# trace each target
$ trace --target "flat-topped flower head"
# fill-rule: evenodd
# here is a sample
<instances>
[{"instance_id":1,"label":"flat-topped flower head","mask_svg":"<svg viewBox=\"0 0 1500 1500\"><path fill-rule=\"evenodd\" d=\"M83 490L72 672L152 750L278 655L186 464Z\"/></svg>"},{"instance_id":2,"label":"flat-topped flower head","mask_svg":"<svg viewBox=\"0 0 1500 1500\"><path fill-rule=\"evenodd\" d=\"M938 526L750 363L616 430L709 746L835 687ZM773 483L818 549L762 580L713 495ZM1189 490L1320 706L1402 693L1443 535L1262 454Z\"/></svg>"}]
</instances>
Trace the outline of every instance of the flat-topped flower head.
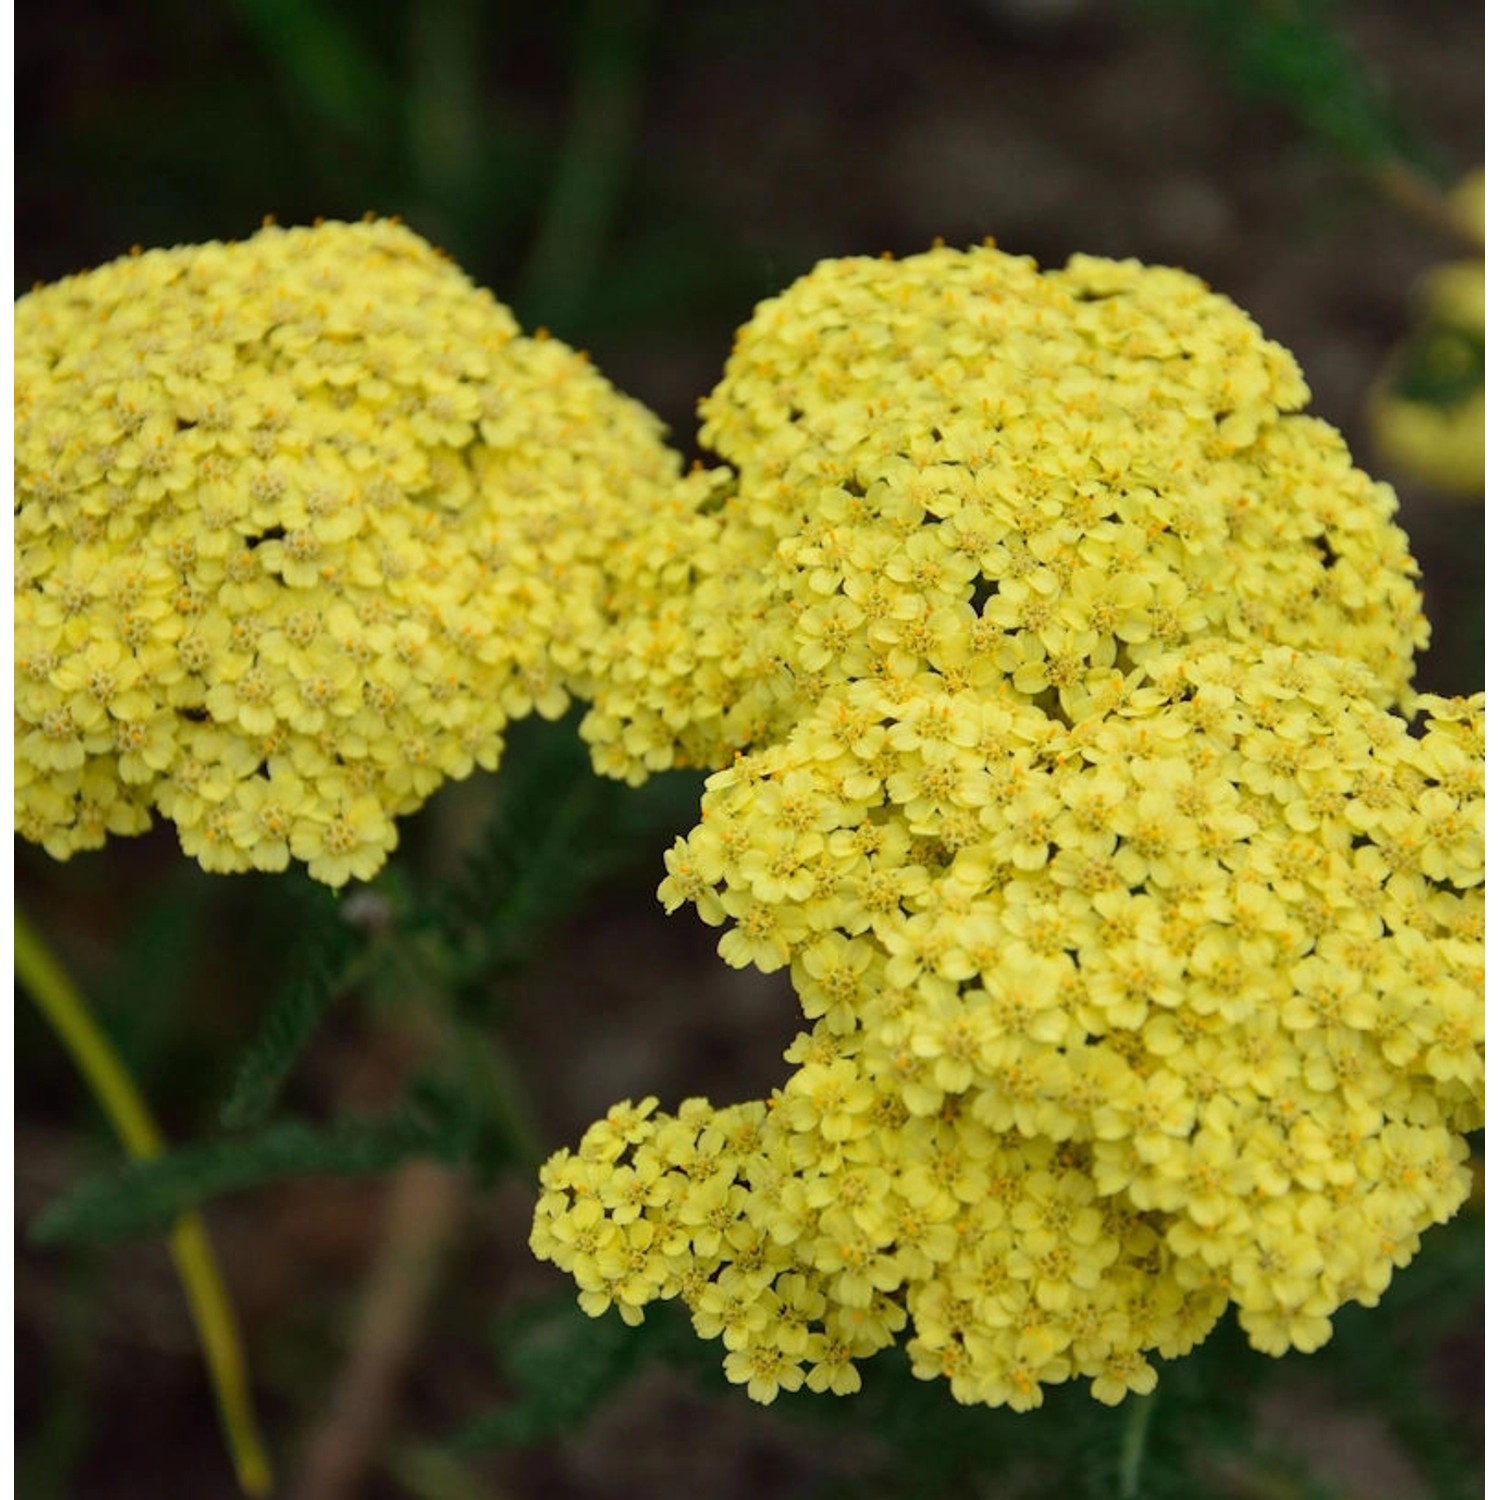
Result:
<instances>
[{"instance_id":1,"label":"flat-topped flower head","mask_svg":"<svg viewBox=\"0 0 1500 1500\"><path fill-rule=\"evenodd\" d=\"M624 561L622 627L603 639L599 692L587 727L601 768L636 779L676 760L713 767L780 736L839 682L935 672L954 686L981 690L1002 679L1075 722L1107 707L1118 677L1187 642L1207 637L1332 651L1371 668L1378 702L1408 704L1413 655L1428 634L1392 491L1355 469L1336 431L1299 411L1309 396L1293 359L1232 304L1183 271L1078 256L1055 272L991 249L938 249L906 259L829 260L759 309L739 333L722 381L702 406L701 446L731 467L688 476L653 559L644 546Z\"/></svg>"},{"instance_id":2,"label":"flat-topped flower head","mask_svg":"<svg viewBox=\"0 0 1500 1500\"><path fill-rule=\"evenodd\" d=\"M855 1389L857 1360L903 1333L916 1375L948 1380L956 1400L1031 1408L1046 1385L1081 1376L1109 1403L1155 1383L1149 1358L1182 1355L1231 1307L1254 1347L1273 1355L1323 1344L1339 1305L1375 1302L1428 1227L1453 1215L1467 1194L1465 1132L1483 1122L1483 700L1418 699L1414 725L1384 711L1369 667L1322 653L1205 639L1139 667L1109 712L1068 724L1006 681L954 690L932 671L840 686L778 741L708 778L700 823L669 852L661 899L727 925L719 950L730 965L788 970L810 1027L786 1053L795 1069L764 1105L736 1105L697 1125L631 1237L652 1247L644 1280L600 1255L582 1305L639 1317L642 1297L684 1296L700 1334L724 1339L727 1374L761 1401L796 1387ZM580 1225L607 1239L625 1222L590 1186L587 1140L549 1164L532 1247L565 1268ZM651 1116L614 1171L657 1159L653 1134L683 1139L682 1121Z\"/></svg>"},{"instance_id":3,"label":"flat-topped flower head","mask_svg":"<svg viewBox=\"0 0 1500 1500\"><path fill-rule=\"evenodd\" d=\"M16 304L16 814L18 830L59 858L167 816L190 853L211 870L281 869L295 858L330 885L373 874L397 840L393 818L416 808L445 779L497 764L506 722L531 711L560 715L603 620L605 558L628 542L678 477L656 420L558 341L521 335L510 313L417 235L389 220L261 231L245 242L149 251L37 290Z\"/></svg>"}]
</instances>

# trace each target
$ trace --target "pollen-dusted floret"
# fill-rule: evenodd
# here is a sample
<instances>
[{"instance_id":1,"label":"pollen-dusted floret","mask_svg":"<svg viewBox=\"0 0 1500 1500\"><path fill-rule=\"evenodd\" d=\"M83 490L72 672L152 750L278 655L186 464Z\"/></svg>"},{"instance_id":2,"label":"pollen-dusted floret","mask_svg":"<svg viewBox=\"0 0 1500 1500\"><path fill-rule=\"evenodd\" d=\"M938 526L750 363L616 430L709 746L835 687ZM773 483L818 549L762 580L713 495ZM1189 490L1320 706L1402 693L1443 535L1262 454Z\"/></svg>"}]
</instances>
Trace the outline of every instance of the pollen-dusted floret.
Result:
<instances>
[{"instance_id":1,"label":"pollen-dusted floret","mask_svg":"<svg viewBox=\"0 0 1500 1500\"><path fill-rule=\"evenodd\" d=\"M416 808L442 781L497 762L507 721L527 713L561 714L605 617L605 559L628 546L679 476L657 421L558 341L522 336L509 312L418 236L392 221L262 230L246 242L149 251L37 290L16 304L16 815L18 830L57 857L148 827L153 811L176 823L185 849L212 870L283 869L294 858L331 885L373 874L397 840L393 818Z\"/></svg>"},{"instance_id":2,"label":"pollen-dusted floret","mask_svg":"<svg viewBox=\"0 0 1500 1500\"><path fill-rule=\"evenodd\" d=\"M767 1103L648 1118L633 1153L678 1173L628 1232L658 1258L581 1280L584 1307L639 1316L641 1293L688 1300L699 1334L725 1341L727 1376L764 1402L783 1389L857 1389L856 1360L902 1335L918 1377L948 1379L956 1400L1031 1408L1045 1385L1080 1376L1108 1403L1155 1383L1150 1358L1186 1353L1231 1306L1255 1347L1272 1354L1321 1345L1340 1304L1375 1301L1428 1227L1453 1215L1468 1191L1464 1132L1482 1122L1482 700L1419 699L1415 725L1386 712L1370 668L1322 653L1208 640L1151 659L1112 712L1068 726L1007 683L954 691L933 672L836 687L782 739L708 778L700 822L669 854L661 898L728 924L719 949L729 963L788 970L811 1027L786 1054L796 1069ZM583 1151L554 1157L531 1243L538 1254L566 1266L580 1223L623 1235L636 1219L596 1207Z\"/></svg>"},{"instance_id":3,"label":"pollen-dusted floret","mask_svg":"<svg viewBox=\"0 0 1500 1500\"><path fill-rule=\"evenodd\" d=\"M1372 668L1376 701L1408 707L1412 657L1428 633L1392 492L1354 467L1336 431L1299 411L1309 395L1293 360L1230 302L1182 271L1080 256L1055 272L991 249L937 249L904 260L830 260L761 307L740 331L721 382L702 406L701 446L731 467L688 475L656 538L620 555L618 627L601 641L595 701L585 727L601 770L635 779L678 761L713 768L781 736L840 682L931 671L956 688L983 689L1003 679L1075 721L1108 709L1133 670L1191 640L1207 638L1332 650Z\"/></svg>"}]
</instances>

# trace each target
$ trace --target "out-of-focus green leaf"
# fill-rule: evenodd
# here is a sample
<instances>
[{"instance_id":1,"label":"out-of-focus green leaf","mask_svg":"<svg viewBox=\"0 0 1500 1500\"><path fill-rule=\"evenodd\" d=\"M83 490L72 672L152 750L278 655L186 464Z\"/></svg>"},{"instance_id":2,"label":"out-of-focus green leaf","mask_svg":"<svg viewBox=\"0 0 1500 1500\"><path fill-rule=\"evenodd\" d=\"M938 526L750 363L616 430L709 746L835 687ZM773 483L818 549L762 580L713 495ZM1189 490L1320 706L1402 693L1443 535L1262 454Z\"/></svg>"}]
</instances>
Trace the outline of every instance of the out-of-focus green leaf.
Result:
<instances>
[{"instance_id":1,"label":"out-of-focus green leaf","mask_svg":"<svg viewBox=\"0 0 1500 1500\"><path fill-rule=\"evenodd\" d=\"M652 1309L641 1326L632 1329L611 1312L599 1318L586 1317L570 1295L531 1303L502 1320L495 1330L501 1365L517 1389L516 1399L509 1406L473 1421L450 1441L457 1453L547 1441L578 1428L610 1396L625 1386L644 1365L657 1360L718 1375L719 1346L698 1341L680 1308Z\"/></svg>"},{"instance_id":2,"label":"out-of-focus green leaf","mask_svg":"<svg viewBox=\"0 0 1500 1500\"><path fill-rule=\"evenodd\" d=\"M360 947L361 937L355 926L341 915L338 902L326 891L307 881L301 883L302 898L296 903L298 920L290 927L297 935L290 971L254 1042L240 1058L232 1094L221 1109L221 1120L229 1128L240 1129L262 1122L272 1110L285 1080L304 1050L337 990L345 968Z\"/></svg>"},{"instance_id":3,"label":"out-of-focus green leaf","mask_svg":"<svg viewBox=\"0 0 1500 1500\"><path fill-rule=\"evenodd\" d=\"M101 1241L163 1231L183 1213L224 1194L284 1178L320 1174L354 1176L378 1173L415 1154L441 1154L441 1140L431 1123L406 1112L381 1120L347 1119L323 1131L300 1121L278 1122L246 1136L194 1145L144 1160L82 1185L44 1210L31 1227L32 1238L42 1243Z\"/></svg>"},{"instance_id":4,"label":"out-of-focus green leaf","mask_svg":"<svg viewBox=\"0 0 1500 1500\"><path fill-rule=\"evenodd\" d=\"M1431 156L1399 113L1378 76L1363 62L1343 32L1335 0L1138 0L1145 10L1180 17L1192 26L1209 59L1249 96L1266 99L1288 109L1315 138L1365 171L1392 159L1403 161L1429 175L1437 175Z\"/></svg>"},{"instance_id":5,"label":"out-of-focus green leaf","mask_svg":"<svg viewBox=\"0 0 1500 1500\"><path fill-rule=\"evenodd\" d=\"M359 30L347 23L338 11L315 0L234 0L247 25L285 78L328 122L352 136L372 135L382 114L388 109L392 91L378 60L367 47Z\"/></svg>"}]
</instances>

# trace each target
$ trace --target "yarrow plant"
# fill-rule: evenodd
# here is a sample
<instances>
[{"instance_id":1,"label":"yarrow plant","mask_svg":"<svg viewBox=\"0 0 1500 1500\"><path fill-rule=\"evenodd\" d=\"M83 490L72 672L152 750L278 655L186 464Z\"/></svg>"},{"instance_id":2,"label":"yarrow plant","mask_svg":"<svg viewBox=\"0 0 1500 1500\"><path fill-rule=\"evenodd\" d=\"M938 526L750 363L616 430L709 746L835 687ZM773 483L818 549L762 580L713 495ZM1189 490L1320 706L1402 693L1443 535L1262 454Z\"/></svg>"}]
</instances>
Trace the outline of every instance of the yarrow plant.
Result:
<instances>
[{"instance_id":1,"label":"yarrow plant","mask_svg":"<svg viewBox=\"0 0 1500 1500\"><path fill-rule=\"evenodd\" d=\"M1416 695L1411 673L1428 628L1392 492L1354 467L1337 432L1300 411L1309 395L1291 355L1187 273L1083 256L1052 273L990 247L827 262L754 313L701 413L708 463L685 472L652 418L556 341L522 335L508 313L408 230L373 221L142 255L35 292L17 306L17 828L59 858L164 816L210 870L307 868L331 886L372 875L395 843L395 822L444 780L497 762L507 721L580 698L595 769L633 784L671 766L708 771L699 824L668 851L661 900L725 927L725 962L789 974L805 1019L783 1080L753 1102L622 1103L544 1166L530 1245L575 1278L584 1311L640 1322L650 1301L679 1298L751 1397L860 1388L859 1361L901 1338L917 1377L945 1379L958 1402L1034 1408L1047 1385L1081 1377L1104 1403L1147 1390L1231 1308L1258 1350L1315 1349L1343 1303L1370 1303L1469 1190L1464 1133L1482 1124L1483 701Z\"/></svg>"},{"instance_id":2,"label":"yarrow plant","mask_svg":"<svg viewBox=\"0 0 1500 1500\"><path fill-rule=\"evenodd\" d=\"M1468 1190L1463 1132L1481 1121L1482 702L1412 697L1409 674L1427 631L1391 492L1354 468L1336 432L1297 411L1308 395L1293 360L1186 273L1079 257L1054 274L998 251L937 249L912 259L830 261L755 313L704 410L703 442L732 467L689 475L662 526L690 528L621 620L586 727L601 769L633 779L674 761L711 766L699 825L668 854L662 900L723 924L726 962L789 972L810 1028L787 1051L795 1071L764 1100L715 1110L699 1099L670 1115L627 1103L547 1164L531 1245L574 1275L589 1313L681 1296L700 1335L724 1340L726 1374L763 1402L785 1389L857 1390L856 1361L903 1335L916 1375L946 1378L958 1401L1032 1408L1047 1384L1082 1375L1106 1403L1156 1383L1147 1355L1181 1355L1233 1304L1255 1348L1317 1348L1343 1302L1374 1302L1423 1229L1452 1215Z\"/></svg>"},{"instance_id":3,"label":"yarrow plant","mask_svg":"<svg viewBox=\"0 0 1500 1500\"><path fill-rule=\"evenodd\" d=\"M211 870L282 870L295 858L330 886L373 876L396 843L395 817L416 809L443 780L497 765L506 722L533 711L560 716L602 615L602 559L631 533L679 469L656 420L559 341L522 335L509 312L418 236L391 220L266 229L245 242L149 251L35 291L16 304L16 819L19 832L58 858L149 827L153 811L175 823L185 851Z\"/></svg>"}]
</instances>

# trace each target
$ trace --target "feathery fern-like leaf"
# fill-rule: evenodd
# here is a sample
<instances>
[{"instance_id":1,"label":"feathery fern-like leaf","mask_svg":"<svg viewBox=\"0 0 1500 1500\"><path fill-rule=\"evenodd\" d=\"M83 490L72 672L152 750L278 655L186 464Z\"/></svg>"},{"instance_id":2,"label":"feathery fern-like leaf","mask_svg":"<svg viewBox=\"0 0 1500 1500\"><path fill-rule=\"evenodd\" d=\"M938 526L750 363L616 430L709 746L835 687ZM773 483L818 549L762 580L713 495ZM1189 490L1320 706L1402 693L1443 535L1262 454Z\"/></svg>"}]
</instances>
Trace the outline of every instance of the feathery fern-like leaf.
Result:
<instances>
[{"instance_id":1,"label":"feathery fern-like leaf","mask_svg":"<svg viewBox=\"0 0 1500 1500\"><path fill-rule=\"evenodd\" d=\"M592 1319L582 1313L571 1295L531 1303L502 1319L495 1330L501 1363L518 1391L512 1405L476 1419L454 1437L448 1446L460 1453L546 1441L577 1430L598 1407L652 1361L664 1360L678 1368L695 1368L723 1390L717 1351L697 1338L681 1309L653 1309L641 1326L632 1329L612 1315Z\"/></svg>"},{"instance_id":2,"label":"feathery fern-like leaf","mask_svg":"<svg viewBox=\"0 0 1500 1500\"><path fill-rule=\"evenodd\" d=\"M85 1183L47 1207L31 1226L32 1237L40 1243L95 1242L164 1231L179 1215L224 1194L283 1178L320 1174L355 1176L381 1172L413 1154L442 1155L441 1137L430 1122L409 1110L381 1119L348 1119L323 1130L300 1121L281 1121L245 1135L193 1145L129 1165L119 1171Z\"/></svg>"},{"instance_id":3,"label":"feathery fern-like leaf","mask_svg":"<svg viewBox=\"0 0 1500 1500\"><path fill-rule=\"evenodd\" d=\"M235 1130L262 1123L274 1107L285 1082L337 992L346 967L363 941L358 928L342 916L340 906L326 891L307 882L296 898L295 925L298 934L289 972L254 1042L240 1059L232 1092L220 1111L222 1123Z\"/></svg>"}]
</instances>

